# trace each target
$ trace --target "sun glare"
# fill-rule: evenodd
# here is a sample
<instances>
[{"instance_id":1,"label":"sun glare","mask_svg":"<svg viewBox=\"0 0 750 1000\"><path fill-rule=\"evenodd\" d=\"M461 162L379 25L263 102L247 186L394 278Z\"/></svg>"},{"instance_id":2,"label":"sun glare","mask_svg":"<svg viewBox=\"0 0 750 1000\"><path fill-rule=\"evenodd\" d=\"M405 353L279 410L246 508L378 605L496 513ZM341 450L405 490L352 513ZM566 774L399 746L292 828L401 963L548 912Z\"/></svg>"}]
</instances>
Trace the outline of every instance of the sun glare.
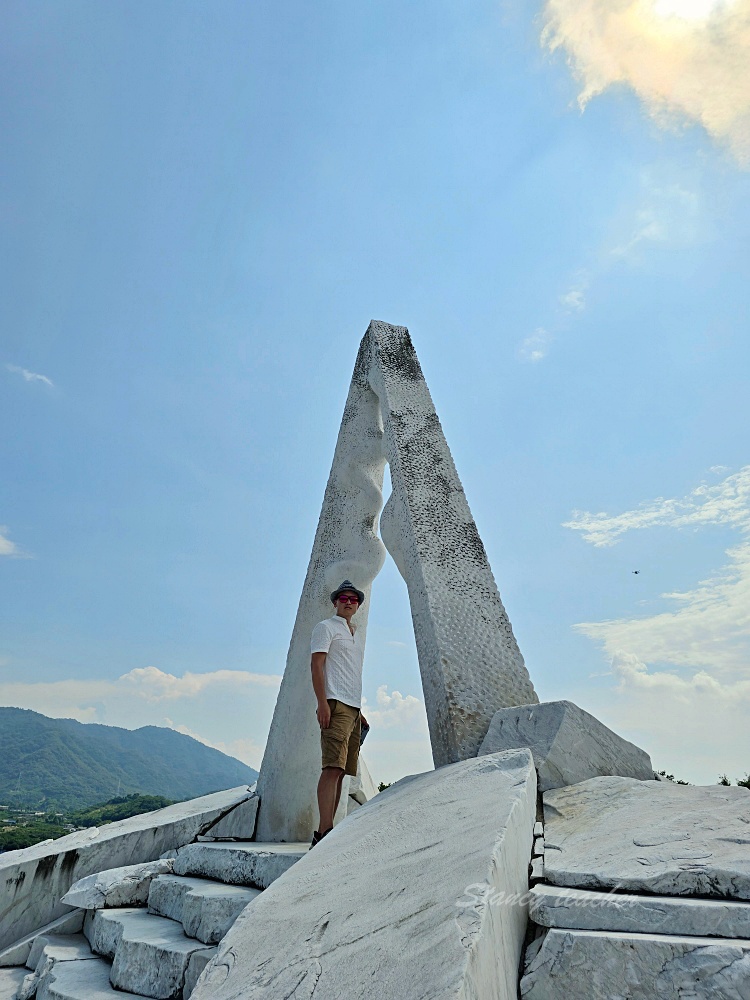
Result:
<instances>
[{"instance_id":1,"label":"sun glare","mask_svg":"<svg viewBox=\"0 0 750 1000\"><path fill-rule=\"evenodd\" d=\"M707 19L714 11L729 4L732 0L655 0L654 9L657 15L663 17L675 16L687 20L697 21Z\"/></svg>"}]
</instances>

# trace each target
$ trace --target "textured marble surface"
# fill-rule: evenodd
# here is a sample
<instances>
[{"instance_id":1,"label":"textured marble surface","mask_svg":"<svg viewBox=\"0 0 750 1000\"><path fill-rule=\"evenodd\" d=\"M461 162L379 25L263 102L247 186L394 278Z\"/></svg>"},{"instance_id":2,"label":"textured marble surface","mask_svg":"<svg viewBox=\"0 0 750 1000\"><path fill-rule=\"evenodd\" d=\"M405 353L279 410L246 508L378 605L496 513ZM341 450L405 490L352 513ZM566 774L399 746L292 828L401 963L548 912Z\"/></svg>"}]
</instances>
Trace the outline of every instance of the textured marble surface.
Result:
<instances>
[{"instance_id":1,"label":"textured marble surface","mask_svg":"<svg viewBox=\"0 0 750 1000\"><path fill-rule=\"evenodd\" d=\"M713 900L698 898L639 895L575 889L548 885L537 885L531 890L529 900L529 916L535 923L547 927L657 933L661 934L750 939L750 903L725 900Z\"/></svg>"},{"instance_id":2,"label":"textured marble surface","mask_svg":"<svg viewBox=\"0 0 750 1000\"><path fill-rule=\"evenodd\" d=\"M203 972L206 966L215 955L217 951L217 947L211 947L191 954L185 974L183 990L182 1000L190 1000L194 989L198 979Z\"/></svg>"},{"instance_id":3,"label":"textured marble surface","mask_svg":"<svg viewBox=\"0 0 750 1000\"><path fill-rule=\"evenodd\" d=\"M309 852L309 844L295 843L283 843L234 842L230 843L199 843L189 844L179 850L175 859L174 873L211 879L237 886L247 886L264 889Z\"/></svg>"},{"instance_id":4,"label":"textured marble surface","mask_svg":"<svg viewBox=\"0 0 750 1000\"><path fill-rule=\"evenodd\" d=\"M95 958L85 937L81 934L75 935L41 936L36 940L26 964L33 972L25 978L17 993L16 1000L31 1000L39 991L42 983L51 974L58 962L87 961Z\"/></svg>"},{"instance_id":5,"label":"textured marble surface","mask_svg":"<svg viewBox=\"0 0 750 1000\"><path fill-rule=\"evenodd\" d=\"M553 929L547 932L539 949L528 964L521 982L521 997L526 1000L654 1000L661 997L665 1000L746 1000L750 995L750 941L678 936Z\"/></svg>"},{"instance_id":6,"label":"textured marble surface","mask_svg":"<svg viewBox=\"0 0 750 1000\"><path fill-rule=\"evenodd\" d=\"M0 968L0 1000L15 1000L16 992L22 984L26 975L26 970L23 968Z\"/></svg>"},{"instance_id":7,"label":"textured marble surface","mask_svg":"<svg viewBox=\"0 0 750 1000\"><path fill-rule=\"evenodd\" d=\"M113 961L109 979L115 988L158 1000L167 1000L180 996L190 956L193 952L206 949L205 943L186 937L180 923L133 908L94 911L92 916L87 917L84 929L94 952Z\"/></svg>"},{"instance_id":8,"label":"textured marble surface","mask_svg":"<svg viewBox=\"0 0 750 1000\"><path fill-rule=\"evenodd\" d=\"M224 884L201 878L167 875L154 880L149 896L149 912L164 916L181 923L186 934L206 944L214 944L221 940L242 910L260 894L259 889Z\"/></svg>"},{"instance_id":9,"label":"textured marble surface","mask_svg":"<svg viewBox=\"0 0 750 1000\"><path fill-rule=\"evenodd\" d=\"M603 775L619 775L653 781L654 773L649 755L608 728L593 716L569 701L556 701L501 709L494 714L480 749L480 754L528 746L533 753L541 791L578 783L592 777Z\"/></svg>"},{"instance_id":10,"label":"textured marble surface","mask_svg":"<svg viewBox=\"0 0 750 1000\"><path fill-rule=\"evenodd\" d=\"M525 896L536 801L536 777L529 751L516 751L462 762L397 783L348 818L241 913L195 988L194 1000L247 1000L294 997L396 1000L479 998L516 1000L518 966L526 922Z\"/></svg>"},{"instance_id":11,"label":"textured marble surface","mask_svg":"<svg viewBox=\"0 0 750 1000\"><path fill-rule=\"evenodd\" d=\"M695 895L750 900L750 792L743 787L705 786L682 786L670 782L642 781L621 777L600 777L544 793L545 878L552 884L590 889L611 888L664 895Z\"/></svg>"},{"instance_id":12,"label":"textured marble surface","mask_svg":"<svg viewBox=\"0 0 750 1000\"><path fill-rule=\"evenodd\" d=\"M0 949L3 949L71 910L60 900L74 883L85 876L108 869L155 860L162 854L192 840L222 815L250 794L246 785L208 795L97 828L83 830L58 839L48 844L0 854Z\"/></svg>"},{"instance_id":13,"label":"textured marble surface","mask_svg":"<svg viewBox=\"0 0 750 1000\"><path fill-rule=\"evenodd\" d=\"M206 830L199 838L202 841L241 840L252 840L254 835L259 801L257 795L253 795L237 805Z\"/></svg>"},{"instance_id":14,"label":"textured marble surface","mask_svg":"<svg viewBox=\"0 0 750 1000\"><path fill-rule=\"evenodd\" d=\"M172 872L173 861L165 859L158 859L151 862L111 869L87 876L77 881L62 898L63 903L85 909L94 909L140 905L146 905L151 883L156 876Z\"/></svg>"},{"instance_id":15,"label":"textured marble surface","mask_svg":"<svg viewBox=\"0 0 750 1000\"><path fill-rule=\"evenodd\" d=\"M101 959L93 961L58 963L52 971L42 982L37 993L37 1000L142 1000L134 994L114 989L110 982L110 965L105 961Z\"/></svg>"},{"instance_id":16,"label":"textured marble surface","mask_svg":"<svg viewBox=\"0 0 750 1000\"><path fill-rule=\"evenodd\" d=\"M407 583L435 766L475 756L496 708L537 701L407 330L373 320L361 343L350 387L258 783L260 802L256 839L266 841L308 841L317 821L315 790L320 767L319 731L311 685L309 639L315 623L333 614L329 593L344 579L350 579L366 596L354 619L361 632L366 630L372 582L383 564L387 547ZM393 493L381 513L384 462L389 462ZM382 542L377 534L379 514Z\"/></svg>"}]
</instances>

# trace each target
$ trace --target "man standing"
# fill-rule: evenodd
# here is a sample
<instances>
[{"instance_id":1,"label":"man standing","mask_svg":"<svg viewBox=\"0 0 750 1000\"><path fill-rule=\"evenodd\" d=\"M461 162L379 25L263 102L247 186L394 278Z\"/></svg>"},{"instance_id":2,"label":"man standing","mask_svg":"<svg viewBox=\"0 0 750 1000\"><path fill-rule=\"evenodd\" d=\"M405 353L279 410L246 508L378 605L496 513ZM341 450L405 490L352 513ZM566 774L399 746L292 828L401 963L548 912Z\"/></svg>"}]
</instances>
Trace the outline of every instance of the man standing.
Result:
<instances>
[{"instance_id":1,"label":"man standing","mask_svg":"<svg viewBox=\"0 0 750 1000\"><path fill-rule=\"evenodd\" d=\"M364 647L351 620L364 601L364 594L347 579L330 595L336 614L314 626L311 642L311 665L313 689L317 700L317 717L321 731L322 769L317 790L319 813L319 829L314 832L311 847L316 845L333 827L333 819L339 802L344 775L356 775L360 743L361 724L366 722L361 715L362 677Z\"/></svg>"}]
</instances>

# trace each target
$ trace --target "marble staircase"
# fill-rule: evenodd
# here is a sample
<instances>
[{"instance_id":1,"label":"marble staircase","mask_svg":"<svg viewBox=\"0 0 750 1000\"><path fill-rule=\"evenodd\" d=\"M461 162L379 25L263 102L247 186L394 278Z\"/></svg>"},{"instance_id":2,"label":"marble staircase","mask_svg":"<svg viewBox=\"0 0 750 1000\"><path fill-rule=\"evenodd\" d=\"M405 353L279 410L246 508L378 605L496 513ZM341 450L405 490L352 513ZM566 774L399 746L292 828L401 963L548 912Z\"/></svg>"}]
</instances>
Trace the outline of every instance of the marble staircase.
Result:
<instances>
[{"instance_id":1,"label":"marble staircase","mask_svg":"<svg viewBox=\"0 0 750 1000\"><path fill-rule=\"evenodd\" d=\"M217 946L242 911L276 879L308 852L308 844L270 844L239 841L189 844L175 852L174 873L158 875L151 881L146 904L86 910L82 932L74 934L40 934L34 941L25 966L0 968L0 1000L125 1000L129 997L146 997L155 1000L188 1000L200 974L217 950Z\"/></svg>"}]
</instances>

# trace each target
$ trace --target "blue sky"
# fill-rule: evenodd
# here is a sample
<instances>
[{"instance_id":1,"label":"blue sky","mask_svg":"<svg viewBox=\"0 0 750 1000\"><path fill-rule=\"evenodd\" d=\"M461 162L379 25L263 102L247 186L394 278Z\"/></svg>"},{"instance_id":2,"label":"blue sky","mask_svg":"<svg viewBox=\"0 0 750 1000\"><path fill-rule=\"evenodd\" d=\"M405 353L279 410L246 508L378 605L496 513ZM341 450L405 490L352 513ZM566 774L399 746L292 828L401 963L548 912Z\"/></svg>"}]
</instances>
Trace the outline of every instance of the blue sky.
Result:
<instances>
[{"instance_id":1,"label":"blue sky","mask_svg":"<svg viewBox=\"0 0 750 1000\"><path fill-rule=\"evenodd\" d=\"M624 0L615 13L605 0L549 0L545 4L420 2L402 3L81 2L4 4L0 37L0 310L0 456L0 703L112 725L172 725L259 766L358 344L371 317L408 326L534 684L542 699L570 698L648 750L656 766L701 783L750 771L750 489L748 340L750 195L750 0ZM368 745L373 776L384 781L431 765L405 585L389 562L374 586L364 690L376 725Z\"/></svg>"}]
</instances>

